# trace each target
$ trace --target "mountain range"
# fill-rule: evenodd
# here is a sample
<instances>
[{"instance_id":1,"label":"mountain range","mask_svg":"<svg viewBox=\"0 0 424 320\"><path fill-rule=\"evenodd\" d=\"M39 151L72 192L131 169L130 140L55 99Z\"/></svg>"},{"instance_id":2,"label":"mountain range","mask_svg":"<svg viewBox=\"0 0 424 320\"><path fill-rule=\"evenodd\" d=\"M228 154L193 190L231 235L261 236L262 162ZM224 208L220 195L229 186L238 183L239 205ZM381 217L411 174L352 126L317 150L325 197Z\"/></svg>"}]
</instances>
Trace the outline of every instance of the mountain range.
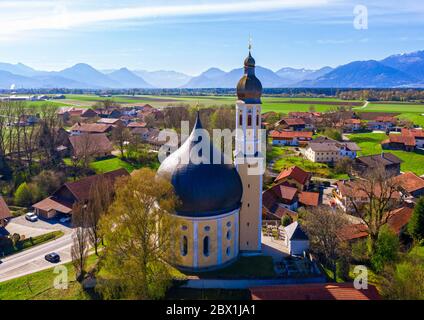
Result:
<instances>
[{"instance_id":1,"label":"mountain range","mask_svg":"<svg viewBox=\"0 0 424 320\"><path fill-rule=\"evenodd\" d=\"M44 71L36 70L21 63L14 64L0 63L0 89L21 88L51 88L88 89L163 88L234 88L243 73L243 68L239 68L226 72L217 68L211 68L197 76L192 77L181 72L160 70L161 71L131 70L127 68L103 70L100 71L85 63L80 63L60 71ZM256 74L265 88L297 87L316 88L366 88L407 87L424 87L424 50L410 53L393 55L381 60L355 61L335 68L325 67L318 70L306 69L299 69L287 67L274 71L261 66L256 66Z\"/></svg>"}]
</instances>

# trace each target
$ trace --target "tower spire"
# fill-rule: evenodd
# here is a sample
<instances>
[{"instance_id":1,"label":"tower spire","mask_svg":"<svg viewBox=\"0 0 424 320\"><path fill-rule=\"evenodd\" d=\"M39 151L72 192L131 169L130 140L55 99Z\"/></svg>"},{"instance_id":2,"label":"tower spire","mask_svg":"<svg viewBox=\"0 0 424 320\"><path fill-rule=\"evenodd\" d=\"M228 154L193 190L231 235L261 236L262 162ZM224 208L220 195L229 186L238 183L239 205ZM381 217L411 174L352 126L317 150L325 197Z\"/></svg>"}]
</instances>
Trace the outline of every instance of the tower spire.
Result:
<instances>
[{"instance_id":1,"label":"tower spire","mask_svg":"<svg viewBox=\"0 0 424 320\"><path fill-rule=\"evenodd\" d=\"M253 36L249 35L249 39L248 46L249 54L251 54L252 44L252 37Z\"/></svg>"}]
</instances>

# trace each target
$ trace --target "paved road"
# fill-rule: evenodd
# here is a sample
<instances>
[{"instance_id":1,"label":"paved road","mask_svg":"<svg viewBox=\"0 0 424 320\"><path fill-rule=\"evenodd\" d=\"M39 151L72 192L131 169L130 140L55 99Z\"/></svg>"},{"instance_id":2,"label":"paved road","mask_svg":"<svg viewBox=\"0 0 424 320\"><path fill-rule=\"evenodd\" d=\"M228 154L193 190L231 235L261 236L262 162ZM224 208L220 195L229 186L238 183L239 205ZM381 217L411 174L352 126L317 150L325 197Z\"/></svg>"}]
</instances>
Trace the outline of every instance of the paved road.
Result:
<instances>
[{"instance_id":1,"label":"paved road","mask_svg":"<svg viewBox=\"0 0 424 320\"><path fill-rule=\"evenodd\" d=\"M370 101L366 101L363 106L359 107L352 108L352 110L355 110L364 109L368 106L369 102Z\"/></svg>"},{"instance_id":2,"label":"paved road","mask_svg":"<svg viewBox=\"0 0 424 320\"><path fill-rule=\"evenodd\" d=\"M58 239L13 255L5 258L1 259L2 263L0 265L0 282L15 278L49 268L56 265L46 261L44 257L47 253L56 252L61 256L61 264L71 261L70 249L72 245L72 233L68 233Z\"/></svg>"}]
</instances>

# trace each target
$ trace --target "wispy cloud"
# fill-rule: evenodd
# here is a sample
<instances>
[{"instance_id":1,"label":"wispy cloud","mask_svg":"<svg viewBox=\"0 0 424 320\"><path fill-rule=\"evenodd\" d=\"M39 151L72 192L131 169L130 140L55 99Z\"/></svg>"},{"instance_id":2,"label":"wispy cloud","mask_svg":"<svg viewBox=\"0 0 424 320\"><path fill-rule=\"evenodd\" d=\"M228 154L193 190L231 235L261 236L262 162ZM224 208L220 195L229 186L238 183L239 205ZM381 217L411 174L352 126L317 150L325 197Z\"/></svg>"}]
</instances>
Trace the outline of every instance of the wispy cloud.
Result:
<instances>
[{"instance_id":1,"label":"wispy cloud","mask_svg":"<svg viewBox=\"0 0 424 320\"><path fill-rule=\"evenodd\" d=\"M278 10L326 6L335 0L263 0L247 1L213 2L206 2L199 4L166 5L156 6L132 6L103 9L79 10L70 9L64 1L10 1L0 2L0 8L7 9L15 9L17 15L11 15L9 10L5 10L5 13L0 13L0 37L22 34L26 31L41 30L52 30L69 29L80 27L93 25L104 22L108 22L132 20L141 20L172 17L216 15L223 15L244 13L267 12ZM43 11L39 10L36 15L28 15L18 10L27 10L32 7L33 8L39 7L50 8L50 10ZM23 18L20 13L24 14Z\"/></svg>"}]
</instances>

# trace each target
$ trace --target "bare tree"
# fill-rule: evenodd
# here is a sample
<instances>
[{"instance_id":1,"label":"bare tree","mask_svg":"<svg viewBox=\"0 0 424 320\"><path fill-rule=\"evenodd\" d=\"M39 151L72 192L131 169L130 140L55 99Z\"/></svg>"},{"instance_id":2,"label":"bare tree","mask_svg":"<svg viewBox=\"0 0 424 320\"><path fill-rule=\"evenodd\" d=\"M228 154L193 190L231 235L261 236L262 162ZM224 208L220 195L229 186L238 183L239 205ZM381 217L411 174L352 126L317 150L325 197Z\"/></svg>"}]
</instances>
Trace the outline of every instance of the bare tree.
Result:
<instances>
[{"instance_id":1,"label":"bare tree","mask_svg":"<svg viewBox=\"0 0 424 320\"><path fill-rule=\"evenodd\" d=\"M90 194L86 212L86 223L89 239L95 250L95 254L98 255L98 248L99 244L102 239L100 232L100 227L99 222L101 217L106 214L113 199L113 187L110 181L102 177L95 182L93 184L90 189Z\"/></svg>"},{"instance_id":2,"label":"bare tree","mask_svg":"<svg viewBox=\"0 0 424 320\"><path fill-rule=\"evenodd\" d=\"M78 203L73 206L72 215L72 223L75 228L73 236L73 242L71 250L72 263L75 269L76 274L76 278L78 281L82 281L84 277L89 247L89 235L86 227L87 221L85 214L86 212L86 204Z\"/></svg>"},{"instance_id":3,"label":"bare tree","mask_svg":"<svg viewBox=\"0 0 424 320\"><path fill-rule=\"evenodd\" d=\"M122 159L123 157L124 159L125 142L126 143L130 140L131 136L131 134L128 128L127 128L122 124L120 124L112 129L112 138L113 142L117 145L120 151Z\"/></svg>"},{"instance_id":4,"label":"bare tree","mask_svg":"<svg viewBox=\"0 0 424 320\"><path fill-rule=\"evenodd\" d=\"M306 213L303 218L302 225L309 238L312 251L318 254L331 269L333 271L334 281L336 281L337 267L337 261L343 254L343 241L339 235L339 230L348 224L342 213L323 207L319 207Z\"/></svg>"},{"instance_id":5,"label":"bare tree","mask_svg":"<svg viewBox=\"0 0 424 320\"><path fill-rule=\"evenodd\" d=\"M352 206L355 215L361 218L367 227L367 231L371 242L371 252L373 254L380 229L387 223L391 216L391 211L399 206L401 202L401 195L399 191L399 186L395 179L391 178L383 168L377 167L372 170L365 171L363 178L354 181L353 186L347 196L349 202Z\"/></svg>"}]
</instances>

